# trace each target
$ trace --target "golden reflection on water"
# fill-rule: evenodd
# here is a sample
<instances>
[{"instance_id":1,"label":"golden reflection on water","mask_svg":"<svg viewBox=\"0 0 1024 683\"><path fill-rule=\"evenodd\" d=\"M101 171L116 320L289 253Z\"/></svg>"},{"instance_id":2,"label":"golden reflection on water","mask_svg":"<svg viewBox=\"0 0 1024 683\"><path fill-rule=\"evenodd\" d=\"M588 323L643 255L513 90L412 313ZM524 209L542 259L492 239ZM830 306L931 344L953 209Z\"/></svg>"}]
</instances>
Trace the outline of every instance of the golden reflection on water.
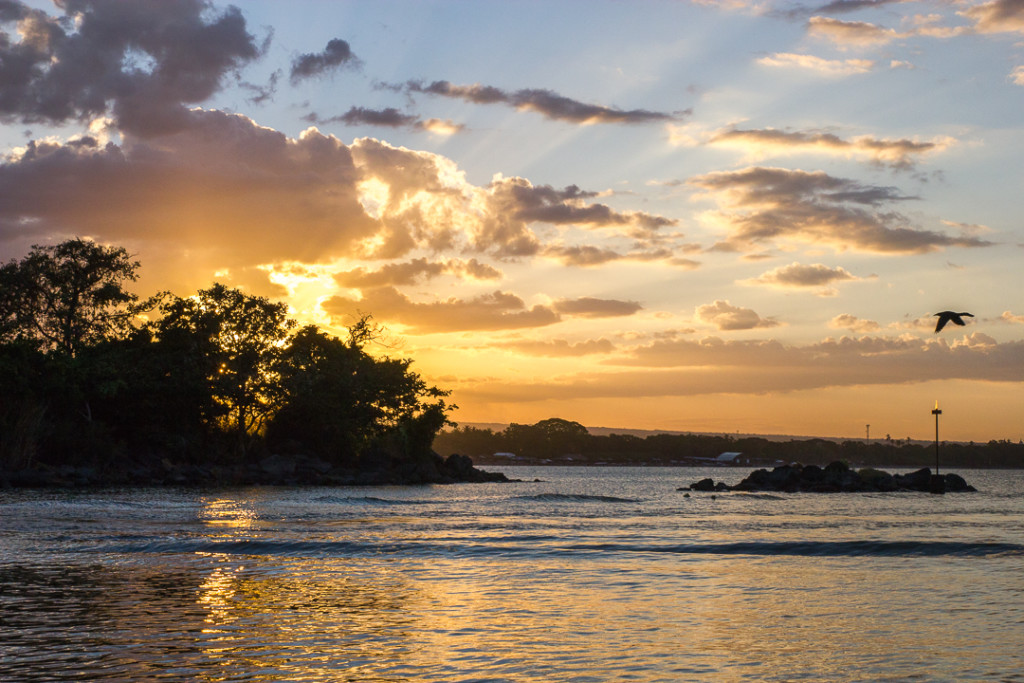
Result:
<instances>
[{"instance_id":1,"label":"golden reflection on water","mask_svg":"<svg viewBox=\"0 0 1024 683\"><path fill-rule=\"evenodd\" d=\"M201 500L199 516L207 525L239 531L246 531L256 526L259 519L257 508L257 500L254 495L239 496L233 497L207 497Z\"/></svg>"}]
</instances>

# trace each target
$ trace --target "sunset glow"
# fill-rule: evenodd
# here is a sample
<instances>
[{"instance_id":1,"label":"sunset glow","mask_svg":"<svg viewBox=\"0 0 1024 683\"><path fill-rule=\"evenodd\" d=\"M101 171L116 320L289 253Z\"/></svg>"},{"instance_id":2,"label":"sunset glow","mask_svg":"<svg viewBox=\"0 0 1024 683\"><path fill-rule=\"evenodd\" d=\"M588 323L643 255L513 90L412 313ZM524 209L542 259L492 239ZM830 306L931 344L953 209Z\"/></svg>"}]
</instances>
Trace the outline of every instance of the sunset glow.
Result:
<instances>
[{"instance_id":1,"label":"sunset glow","mask_svg":"<svg viewBox=\"0 0 1024 683\"><path fill-rule=\"evenodd\" d=\"M127 248L141 263L140 295L166 289L183 296L216 281L289 303L293 316L337 333L367 312L392 335L379 353L408 356L426 381L452 391L455 422L528 423L555 416L595 427L849 437L931 438L931 403L941 400L944 440L1024 439L1024 228L1020 221L1024 186L1024 4L1011 0L571 2L275 2L50 3L39 0L0 7L0 260L21 258L32 246L80 236ZM966 325L934 332L936 312L972 311Z\"/></svg>"}]
</instances>

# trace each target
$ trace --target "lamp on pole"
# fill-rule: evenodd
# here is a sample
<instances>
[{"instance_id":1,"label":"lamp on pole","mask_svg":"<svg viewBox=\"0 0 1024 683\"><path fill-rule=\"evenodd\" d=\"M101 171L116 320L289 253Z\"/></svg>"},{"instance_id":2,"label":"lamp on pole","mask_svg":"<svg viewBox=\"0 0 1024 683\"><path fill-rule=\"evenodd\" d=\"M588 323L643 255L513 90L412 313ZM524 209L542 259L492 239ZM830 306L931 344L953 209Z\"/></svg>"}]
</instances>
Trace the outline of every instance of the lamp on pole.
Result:
<instances>
[{"instance_id":1,"label":"lamp on pole","mask_svg":"<svg viewBox=\"0 0 1024 683\"><path fill-rule=\"evenodd\" d=\"M936 464L935 473L937 477L939 473L939 416L942 412L939 408L937 399L935 403L935 408L931 411L934 416L935 414L935 448Z\"/></svg>"}]
</instances>

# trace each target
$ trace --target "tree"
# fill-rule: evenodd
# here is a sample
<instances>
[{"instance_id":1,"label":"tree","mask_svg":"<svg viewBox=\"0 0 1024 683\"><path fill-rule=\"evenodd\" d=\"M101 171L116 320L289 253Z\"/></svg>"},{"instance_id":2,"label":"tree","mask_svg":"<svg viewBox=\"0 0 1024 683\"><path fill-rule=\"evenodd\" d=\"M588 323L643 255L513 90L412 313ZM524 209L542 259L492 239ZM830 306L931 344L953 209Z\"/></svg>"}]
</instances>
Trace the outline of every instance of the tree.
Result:
<instances>
[{"instance_id":1,"label":"tree","mask_svg":"<svg viewBox=\"0 0 1024 683\"><path fill-rule=\"evenodd\" d=\"M302 446L331 461L352 464L372 444L390 433L401 435L402 447L407 453L429 449L433 436L446 420L445 415L450 408L442 399L449 393L429 386L409 368L411 361L403 359L375 358L364 350L363 345L379 336L379 329L372 325L367 314L350 327L347 342L328 335L311 325L302 328L293 336L284 352L281 382L286 394L284 405L268 424L267 437L272 447Z\"/></svg>"},{"instance_id":2,"label":"tree","mask_svg":"<svg viewBox=\"0 0 1024 683\"><path fill-rule=\"evenodd\" d=\"M155 325L160 342L175 349L205 378L210 398L207 419L222 424L225 431L235 436L237 449L244 454L251 437L258 434L266 421L281 407L285 394L281 383L282 357L289 336L296 323L287 317L287 305L214 283L210 289L200 290L196 295L186 298L174 297L161 306L163 317Z\"/></svg>"},{"instance_id":3,"label":"tree","mask_svg":"<svg viewBox=\"0 0 1024 683\"><path fill-rule=\"evenodd\" d=\"M0 266L0 341L33 341L42 348L74 356L83 346L125 336L133 327L132 323L137 314L155 305L155 297L141 303L136 295L125 289L126 283L136 281L139 263L132 260L125 248L99 245L89 240L77 238L52 246L35 245L24 259Z\"/></svg>"}]
</instances>

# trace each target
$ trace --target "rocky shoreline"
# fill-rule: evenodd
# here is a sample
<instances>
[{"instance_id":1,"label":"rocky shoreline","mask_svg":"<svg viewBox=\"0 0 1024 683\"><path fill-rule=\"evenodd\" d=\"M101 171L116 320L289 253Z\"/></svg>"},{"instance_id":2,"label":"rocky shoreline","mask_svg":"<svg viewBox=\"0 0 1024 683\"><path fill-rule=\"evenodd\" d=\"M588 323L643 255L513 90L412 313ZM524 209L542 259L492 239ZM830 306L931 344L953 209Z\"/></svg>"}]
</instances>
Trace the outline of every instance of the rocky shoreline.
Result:
<instances>
[{"instance_id":1,"label":"rocky shoreline","mask_svg":"<svg viewBox=\"0 0 1024 683\"><path fill-rule=\"evenodd\" d=\"M0 488L79 488L180 486L187 487L274 486L364 486L474 483L511 481L502 473L477 469L468 456L453 454L446 458L434 453L430 459L387 463L361 470L341 468L315 457L271 455L252 463L199 465L172 461L166 458L151 462L101 469L91 466L36 467L10 471L0 471Z\"/></svg>"},{"instance_id":2,"label":"rocky shoreline","mask_svg":"<svg viewBox=\"0 0 1024 683\"><path fill-rule=\"evenodd\" d=\"M679 489L692 491L797 492L832 493L845 492L883 492L914 491L940 494L950 492L973 492L977 490L957 474L933 475L928 467L906 474L893 474L873 468L853 470L845 463L836 461L823 468L813 465L803 466L798 464L778 466L771 470L759 469L752 472L738 484L732 486L706 478Z\"/></svg>"}]
</instances>

